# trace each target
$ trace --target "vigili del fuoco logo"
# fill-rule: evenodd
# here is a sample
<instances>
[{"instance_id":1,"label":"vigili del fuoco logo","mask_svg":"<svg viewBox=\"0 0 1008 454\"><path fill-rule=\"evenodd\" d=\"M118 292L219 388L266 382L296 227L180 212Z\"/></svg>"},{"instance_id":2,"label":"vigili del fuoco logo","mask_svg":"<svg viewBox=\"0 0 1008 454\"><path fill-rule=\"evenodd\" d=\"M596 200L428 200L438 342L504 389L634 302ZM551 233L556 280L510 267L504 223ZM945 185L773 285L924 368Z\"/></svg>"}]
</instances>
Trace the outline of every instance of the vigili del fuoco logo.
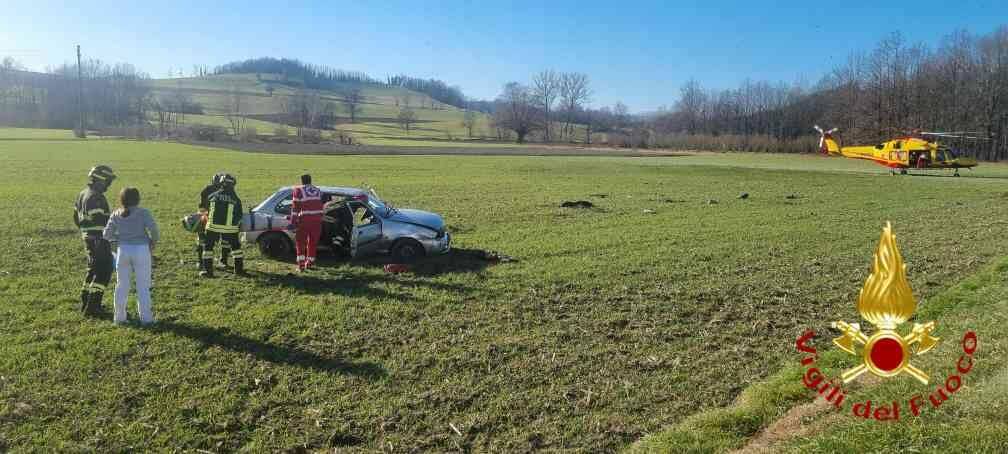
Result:
<instances>
[{"instance_id":1,"label":"vigili del fuoco logo","mask_svg":"<svg viewBox=\"0 0 1008 454\"><path fill-rule=\"evenodd\" d=\"M895 420L908 416L918 416L928 407L937 408L962 387L964 378L973 368L978 343L976 333L968 330L961 339L961 353L955 364L955 371L942 382L933 384L928 372L917 367L912 362L912 358L927 353L942 340L931 333L936 329L936 322L916 323L907 331L901 327L915 312L917 305L906 277L906 266L899 251L891 225L887 223L874 256L872 271L860 293L856 306L861 317L875 327L872 333L862 331L860 323L833 322L831 326L842 334L832 341L835 346L855 357L853 366L842 373L839 380L825 376L815 364L819 353L808 342L817 335L810 329L797 339L796 348L807 355L801 362L806 369L802 379L803 384L840 410L849 409L854 416L882 421ZM904 399L891 402L848 402L843 385L855 380L866 372L885 379L905 375L910 376L929 388Z\"/></svg>"}]
</instances>

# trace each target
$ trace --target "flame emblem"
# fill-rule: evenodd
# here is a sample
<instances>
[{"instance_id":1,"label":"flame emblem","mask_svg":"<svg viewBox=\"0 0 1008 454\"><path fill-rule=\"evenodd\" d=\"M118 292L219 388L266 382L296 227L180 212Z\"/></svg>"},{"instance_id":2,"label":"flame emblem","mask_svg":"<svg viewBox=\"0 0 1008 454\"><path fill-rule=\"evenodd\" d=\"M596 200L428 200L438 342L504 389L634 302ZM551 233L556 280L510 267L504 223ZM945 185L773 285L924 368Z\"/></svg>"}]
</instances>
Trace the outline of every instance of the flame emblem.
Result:
<instances>
[{"instance_id":1,"label":"flame emblem","mask_svg":"<svg viewBox=\"0 0 1008 454\"><path fill-rule=\"evenodd\" d=\"M923 324L915 323L910 333L904 337L895 330L913 315L918 306L906 277L906 266L901 256L891 224L887 223L883 231L873 259L872 271L860 293L856 307L862 318L876 327L877 331L869 337L861 331L859 323L832 322L833 327L843 333L832 342L844 351L856 356L855 344L863 345L862 354L863 363L844 372L842 378L844 383L850 382L868 370L879 377L891 377L905 372L925 384L929 384L929 375L909 363L911 354L910 347L916 345L915 355L923 354L932 349L941 340L931 335L936 325L933 321Z\"/></svg>"}]
</instances>

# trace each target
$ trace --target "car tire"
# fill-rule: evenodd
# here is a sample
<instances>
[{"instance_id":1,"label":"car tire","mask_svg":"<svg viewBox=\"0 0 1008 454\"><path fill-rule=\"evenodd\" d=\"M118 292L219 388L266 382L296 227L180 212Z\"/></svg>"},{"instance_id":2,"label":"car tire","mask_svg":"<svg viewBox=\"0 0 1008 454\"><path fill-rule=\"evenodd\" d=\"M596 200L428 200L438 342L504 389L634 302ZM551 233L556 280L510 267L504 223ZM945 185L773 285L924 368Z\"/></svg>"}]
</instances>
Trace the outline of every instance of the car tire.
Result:
<instances>
[{"instance_id":1,"label":"car tire","mask_svg":"<svg viewBox=\"0 0 1008 454\"><path fill-rule=\"evenodd\" d=\"M422 244L415 240L411 239L401 239L396 242L391 249L391 257L398 263L411 263L423 258L426 252Z\"/></svg>"},{"instance_id":2,"label":"car tire","mask_svg":"<svg viewBox=\"0 0 1008 454\"><path fill-rule=\"evenodd\" d=\"M273 232L262 235L257 242L261 253L266 256L276 259L288 259L292 257L294 253L294 246L291 240L285 235L281 233Z\"/></svg>"}]
</instances>

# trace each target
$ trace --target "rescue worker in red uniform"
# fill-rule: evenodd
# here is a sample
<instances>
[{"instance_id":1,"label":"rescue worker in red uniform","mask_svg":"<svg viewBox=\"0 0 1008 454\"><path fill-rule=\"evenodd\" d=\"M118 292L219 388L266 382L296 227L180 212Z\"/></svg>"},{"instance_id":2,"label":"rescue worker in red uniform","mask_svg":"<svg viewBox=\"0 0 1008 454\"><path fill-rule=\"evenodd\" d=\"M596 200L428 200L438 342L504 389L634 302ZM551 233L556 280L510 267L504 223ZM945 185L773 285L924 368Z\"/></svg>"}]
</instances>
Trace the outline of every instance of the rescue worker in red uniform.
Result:
<instances>
[{"instance_id":1,"label":"rescue worker in red uniform","mask_svg":"<svg viewBox=\"0 0 1008 454\"><path fill-rule=\"evenodd\" d=\"M74 222L81 232L88 256L88 266L81 293L81 310L85 316L99 316L101 311L103 295L110 280L114 265L114 261L110 243L103 238L102 234L111 214L107 200L104 194L116 177L112 169L105 165L97 165L88 172L89 184L78 196L75 203Z\"/></svg>"},{"instance_id":2,"label":"rescue worker in red uniform","mask_svg":"<svg viewBox=\"0 0 1008 454\"><path fill-rule=\"evenodd\" d=\"M292 206L290 220L296 231L295 237L297 261L299 271L304 271L313 268L315 263L317 245L321 234L323 211L322 193L319 189L311 184L312 180L310 175L306 174L301 176L301 185L295 187L292 193Z\"/></svg>"}]
</instances>

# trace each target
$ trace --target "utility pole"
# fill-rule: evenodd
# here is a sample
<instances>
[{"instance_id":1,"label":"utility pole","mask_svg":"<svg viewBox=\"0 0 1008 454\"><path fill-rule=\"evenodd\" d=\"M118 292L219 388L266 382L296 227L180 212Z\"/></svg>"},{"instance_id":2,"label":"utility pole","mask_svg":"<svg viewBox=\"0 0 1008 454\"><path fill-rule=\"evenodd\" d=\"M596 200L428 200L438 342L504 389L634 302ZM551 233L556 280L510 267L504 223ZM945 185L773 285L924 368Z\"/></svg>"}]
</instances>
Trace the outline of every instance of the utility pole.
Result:
<instances>
[{"instance_id":1,"label":"utility pole","mask_svg":"<svg viewBox=\"0 0 1008 454\"><path fill-rule=\"evenodd\" d=\"M78 100L79 122L79 138L86 138L87 134L86 129L86 119L83 107L83 87L82 78L81 55L80 45L77 45L76 48L78 68Z\"/></svg>"}]
</instances>

